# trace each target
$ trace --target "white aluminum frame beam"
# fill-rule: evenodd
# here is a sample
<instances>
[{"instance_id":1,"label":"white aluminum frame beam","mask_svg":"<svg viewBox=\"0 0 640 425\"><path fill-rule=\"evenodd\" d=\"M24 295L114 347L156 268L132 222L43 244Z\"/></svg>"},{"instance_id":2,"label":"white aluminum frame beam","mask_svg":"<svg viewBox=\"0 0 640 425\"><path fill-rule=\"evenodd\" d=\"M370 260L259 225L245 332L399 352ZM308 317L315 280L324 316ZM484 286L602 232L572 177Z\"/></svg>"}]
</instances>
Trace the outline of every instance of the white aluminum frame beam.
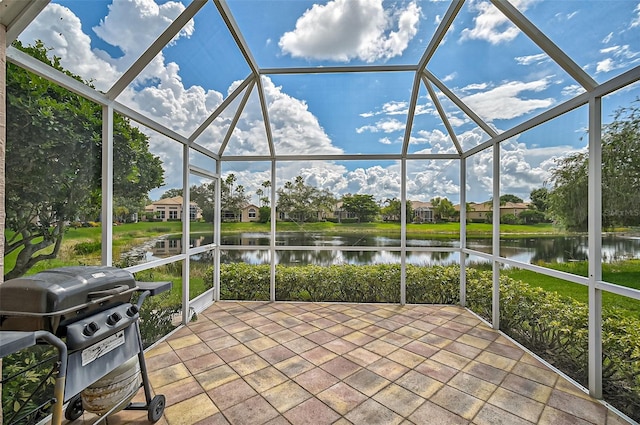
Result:
<instances>
[{"instance_id":1,"label":"white aluminum frame beam","mask_svg":"<svg viewBox=\"0 0 640 425\"><path fill-rule=\"evenodd\" d=\"M589 145L588 168L588 265L589 273L588 302L589 306L588 329L589 336L588 341L588 359L589 391L592 396L598 399L602 399L602 374L603 370L602 357L603 350L602 345L602 291L596 287L597 282L602 280L602 142L601 138L602 124L602 99L594 96L589 102Z\"/></svg>"},{"instance_id":2,"label":"white aluminum frame beam","mask_svg":"<svg viewBox=\"0 0 640 425\"><path fill-rule=\"evenodd\" d=\"M20 34L37 16L48 4L50 0L27 1L21 0L2 0L0 6L0 24L6 27L5 39L5 47L10 46L13 41L17 39Z\"/></svg>"},{"instance_id":3,"label":"white aluminum frame beam","mask_svg":"<svg viewBox=\"0 0 640 425\"><path fill-rule=\"evenodd\" d=\"M112 102L103 94L83 83L40 61L12 46L8 46L6 51L7 61L11 62L52 82L53 82L66 89L85 98L101 105L108 105Z\"/></svg>"},{"instance_id":4,"label":"white aluminum frame beam","mask_svg":"<svg viewBox=\"0 0 640 425\"><path fill-rule=\"evenodd\" d=\"M459 214L460 222L460 249L459 253L460 265L460 304L462 307L466 307L466 252L465 254L467 230L466 221L466 158L462 157L460 160L460 209Z\"/></svg>"},{"instance_id":5,"label":"white aluminum frame beam","mask_svg":"<svg viewBox=\"0 0 640 425\"><path fill-rule=\"evenodd\" d=\"M454 0L450 5L430 41L425 51L418 64L418 71L419 73L425 70L426 66L444 38L463 5L465 0Z\"/></svg>"},{"instance_id":6,"label":"white aluminum frame beam","mask_svg":"<svg viewBox=\"0 0 640 425\"><path fill-rule=\"evenodd\" d=\"M512 4L505 0L491 0L493 5L499 10L515 25L524 33L562 68L584 88L588 91L592 91L597 85L596 81L592 78L566 54L543 33L516 8Z\"/></svg>"},{"instance_id":7,"label":"white aluminum frame beam","mask_svg":"<svg viewBox=\"0 0 640 425\"><path fill-rule=\"evenodd\" d=\"M479 145L464 152L463 156L468 157L490 147L496 142L500 142L508 139L575 109L588 104L591 97L602 97L632 84L636 82L640 81L640 66L638 66L596 87L591 93L587 92L583 93L532 118L506 131Z\"/></svg>"},{"instance_id":8,"label":"white aluminum frame beam","mask_svg":"<svg viewBox=\"0 0 640 425\"><path fill-rule=\"evenodd\" d=\"M207 2L207 0L193 0L185 9L146 50L113 85L106 94L109 99L113 100L126 89L126 88L145 68L171 41L180 31L197 13Z\"/></svg>"},{"instance_id":9,"label":"white aluminum frame beam","mask_svg":"<svg viewBox=\"0 0 640 425\"><path fill-rule=\"evenodd\" d=\"M326 155L277 155L273 157L266 155L254 155L240 156L232 155L223 157L224 161L232 161L236 162L249 161L269 161L273 159L280 161L314 161L318 160L329 161L342 161L365 160L399 160L406 158L411 160L450 159L460 159L460 155L452 153L453 154L408 154L404 156L400 154L368 154L336 155L332 154Z\"/></svg>"},{"instance_id":10,"label":"white aluminum frame beam","mask_svg":"<svg viewBox=\"0 0 640 425\"><path fill-rule=\"evenodd\" d=\"M250 83L246 90L244 95L237 109L233 119L228 129L224 139L219 149L218 154L221 158L233 133L249 98L255 84L255 79L250 82Z\"/></svg>"},{"instance_id":11,"label":"white aluminum frame beam","mask_svg":"<svg viewBox=\"0 0 640 425\"><path fill-rule=\"evenodd\" d=\"M194 142L209 126L236 98L251 82L255 81L256 78L254 74L250 74L241 84L236 87L232 93L225 99L223 101L214 111L191 135L188 139L190 143Z\"/></svg>"},{"instance_id":12,"label":"white aluminum frame beam","mask_svg":"<svg viewBox=\"0 0 640 425\"><path fill-rule=\"evenodd\" d=\"M102 209L101 214L101 219L103 224L101 234L102 249L101 252L101 264L105 266L113 266L113 226L106 223L112 224L113 218L113 185L114 175L113 170L114 160L113 156L114 152L113 128L114 120L114 111L112 106L102 106L102 180L101 184L102 198L101 205Z\"/></svg>"},{"instance_id":13,"label":"white aluminum frame beam","mask_svg":"<svg viewBox=\"0 0 640 425\"><path fill-rule=\"evenodd\" d=\"M437 111L455 146L459 154L462 155L463 151L458 139L442 106L433 88L426 77L423 74L422 79L423 83L427 89L432 101L436 107Z\"/></svg>"},{"instance_id":14,"label":"white aluminum frame beam","mask_svg":"<svg viewBox=\"0 0 640 425\"><path fill-rule=\"evenodd\" d=\"M231 35L234 39L240 51L244 57L251 70L257 77L260 73L260 69L247 44L228 6L225 0L213 0L213 2L216 6Z\"/></svg>"},{"instance_id":15,"label":"white aluminum frame beam","mask_svg":"<svg viewBox=\"0 0 640 425\"><path fill-rule=\"evenodd\" d=\"M324 74L347 73L367 73L390 72L416 72L419 66L413 65L366 65L364 66L338 66L316 67L302 67L280 68L266 68L260 69L260 74L265 75L309 74Z\"/></svg>"},{"instance_id":16,"label":"white aluminum frame beam","mask_svg":"<svg viewBox=\"0 0 640 425\"><path fill-rule=\"evenodd\" d=\"M413 125L419 92L421 79L420 77L420 73L415 73L414 80L412 88L410 102L408 110L407 119L406 123L402 149L402 158L406 157L408 150L409 143Z\"/></svg>"},{"instance_id":17,"label":"white aluminum frame beam","mask_svg":"<svg viewBox=\"0 0 640 425\"><path fill-rule=\"evenodd\" d=\"M492 240L492 275L493 279L492 304L492 327L495 329L500 329L500 264L499 260L500 254L500 144L496 142L493 146L493 203Z\"/></svg>"},{"instance_id":18,"label":"white aluminum frame beam","mask_svg":"<svg viewBox=\"0 0 640 425\"><path fill-rule=\"evenodd\" d=\"M498 133L492 128L459 98L443 83L434 75L427 70L425 70L424 75L450 99L454 103L481 128L492 137L496 137Z\"/></svg>"},{"instance_id":19,"label":"white aluminum frame beam","mask_svg":"<svg viewBox=\"0 0 640 425\"><path fill-rule=\"evenodd\" d=\"M272 158L275 157L275 149L273 141L273 138L268 109L268 105L266 99L262 82L261 75L256 78L256 85L258 92L261 110L262 112L265 129L270 155Z\"/></svg>"}]
</instances>

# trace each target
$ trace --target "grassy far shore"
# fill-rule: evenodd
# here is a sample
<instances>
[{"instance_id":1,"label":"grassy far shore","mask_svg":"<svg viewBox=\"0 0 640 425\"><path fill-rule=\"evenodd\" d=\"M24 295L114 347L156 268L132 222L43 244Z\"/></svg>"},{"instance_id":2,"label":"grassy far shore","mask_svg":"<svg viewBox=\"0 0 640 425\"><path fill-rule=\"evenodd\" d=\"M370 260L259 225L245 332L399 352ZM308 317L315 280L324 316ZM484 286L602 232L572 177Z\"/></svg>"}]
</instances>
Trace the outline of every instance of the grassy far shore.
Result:
<instances>
[{"instance_id":1,"label":"grassy far shore","mask_svg":"<svg viewBox=\"0 0 640 425\"><path fill-rule=\"evenodd\" d=\"M342 223L322 222L310 223L278 222L276 226L276 231L289 232L300 231L336 234L360 234L364 233L391 234L400 232L400 224L387 222L383 223L378 222L372 223ZM454 237L460 234L460 223L452 222L450 223L441 223L407 224L407 234L414 235L426 235L434 237ZM543 223L534 225L510 225L502 224L500 228L501 234L525 236L537 235L541 236L548 235L559 235L563 234L562 230L549 223ZM222 223L221 232L270 232L270 223L262 223L248 222L246 223ZM480 237L485 236L491 236L493 227L490 223L468 223L467 228L467 234Z\"/></svg>"}]
</instances>

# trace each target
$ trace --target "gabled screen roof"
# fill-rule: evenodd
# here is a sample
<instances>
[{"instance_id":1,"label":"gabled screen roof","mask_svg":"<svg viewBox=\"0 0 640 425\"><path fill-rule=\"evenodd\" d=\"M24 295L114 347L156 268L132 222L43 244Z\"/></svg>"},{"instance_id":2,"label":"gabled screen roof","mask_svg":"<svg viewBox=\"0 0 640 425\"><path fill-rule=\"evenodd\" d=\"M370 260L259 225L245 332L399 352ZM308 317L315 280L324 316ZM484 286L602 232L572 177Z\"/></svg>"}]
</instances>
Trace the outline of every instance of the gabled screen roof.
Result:
<instances>
[{"instance_id":1,"label":"gabled screen roof","mask_svg":"<svg viewBox=\"0 0 640 425\"><path fill-rule=\"evenodd\" d=\"M67 70L83 77L113 101L145 117L145 122L170 137L195 144L200 150L231 160L307 157L311 160L368 158L386 162L406 158L451 160L483 149L494 136L508 141L503 148L517 150L521 168L531 170L531 187L542 185L549 164L559 151L566 153L583 148L587 117L578 113L575 119L553 119L541 130L528 132L526 137L517 138L515 129L539 125L537 117L626 72L638 72L640 59L640 8L631 0L558 1L520 0L511 2L407 0L160 0L114 1L54 0L45 6L38 0L15 28L26 27L17 38L26 45L41 39ZM607 103L602 117L611 117L615 109L632 101L637 94L632 88L616 94L621 99ZM540 148L555 153L540 161ZM21 2L5 0L9 10ZM10 22L8 34L16 33Z\"/></svg>"}]
</instances>

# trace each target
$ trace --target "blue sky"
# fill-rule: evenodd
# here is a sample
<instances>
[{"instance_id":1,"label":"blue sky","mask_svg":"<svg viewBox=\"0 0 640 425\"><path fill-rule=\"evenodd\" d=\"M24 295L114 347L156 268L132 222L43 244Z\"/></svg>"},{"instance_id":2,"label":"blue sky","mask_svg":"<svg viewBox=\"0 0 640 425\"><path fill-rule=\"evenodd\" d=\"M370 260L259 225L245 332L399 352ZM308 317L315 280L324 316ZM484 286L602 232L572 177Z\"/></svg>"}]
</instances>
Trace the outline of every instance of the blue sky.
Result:
<instances>
[{"instance_id":1,"label":"blue sky","mask_svg":"<svg viewBox=\"0 0 640 425\"><path fill-rule=\"evenodd\" d=\"M259 67L417 64L449 5L449 1L407 0L228 0L228 5ZM426 68L499 133L581 93L581 87L487 1L468 0ZM400 153L413 81L411 72L384 73L281 75L262 77L277 153L359 154ZM189 136L251 71L210 1L117 100L152 117L178 133ZM110 1L54 0L19 37L25 44L41 38L71 71L91 81L101 90L107 90L186 6L188 1L118 0ZM600 84L640 64L640 2L627 0L519 0L511 3ZM514 193L526 199L531 190L542 186L557 159L586 146L587 109L582 108L502 143L503 168L502 193ZM381 200L399 195L399 163L372 160L351 162L304 161L279 163L278 180L283 182L301 174L308 182L336 193L371 193ZM459 197L459 166L449 160L409 161L408 197L417 201L443 195L456 202ZM411 136L410 153L455 153L455 148L425 87L421 87ZM224 153L232 155L269 153L258 98L254 90ZM167 185L150 194L154 200L165 190L181 186L181 147L150 131L153 152L163 159ZM491 197L491 151L485 151L468 161L467 190L469 201L483 201ZM434 87L459 141L466 150L490 137ZM269 163L225 163L223 172L234 172L250 194L269 177ZM217 152L241 96L196 142ZM604 98L604 122L609 121L614 109L627 105L640 94L636 85Z\"/></svg>"}]
</instances>

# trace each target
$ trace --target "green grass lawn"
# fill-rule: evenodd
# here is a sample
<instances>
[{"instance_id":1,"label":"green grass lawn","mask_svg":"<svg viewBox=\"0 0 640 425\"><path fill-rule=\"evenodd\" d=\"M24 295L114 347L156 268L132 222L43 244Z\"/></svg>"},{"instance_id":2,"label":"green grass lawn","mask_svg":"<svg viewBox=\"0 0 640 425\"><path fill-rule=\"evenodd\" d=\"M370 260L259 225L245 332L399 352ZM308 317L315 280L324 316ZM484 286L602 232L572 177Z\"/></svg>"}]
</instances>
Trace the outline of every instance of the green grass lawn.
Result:
<instances>
[{"instance_id":1,"label":"green grass lawn","mask_svg":"<svg viewBox=\"0 0 640 425\"><path fill-rule=\"evenodd\" d=\"M521 280L530 285L540 287L547 291L555 291L562 295L571 297L583 303L588 303L588 290L586 286L522 269L506 268L502 273L517 280ZM623 286L640 290L640 260L629 260L620 262L603 264L603 280ZM603 307L606 309L610 307L619 307L635 317L640 316L640 301L608 292L603 292ZM588 276L588 262L574 262L572 263L554 263L542 264L546 267L582 276Z\"/></svg>"}]
</instances>

